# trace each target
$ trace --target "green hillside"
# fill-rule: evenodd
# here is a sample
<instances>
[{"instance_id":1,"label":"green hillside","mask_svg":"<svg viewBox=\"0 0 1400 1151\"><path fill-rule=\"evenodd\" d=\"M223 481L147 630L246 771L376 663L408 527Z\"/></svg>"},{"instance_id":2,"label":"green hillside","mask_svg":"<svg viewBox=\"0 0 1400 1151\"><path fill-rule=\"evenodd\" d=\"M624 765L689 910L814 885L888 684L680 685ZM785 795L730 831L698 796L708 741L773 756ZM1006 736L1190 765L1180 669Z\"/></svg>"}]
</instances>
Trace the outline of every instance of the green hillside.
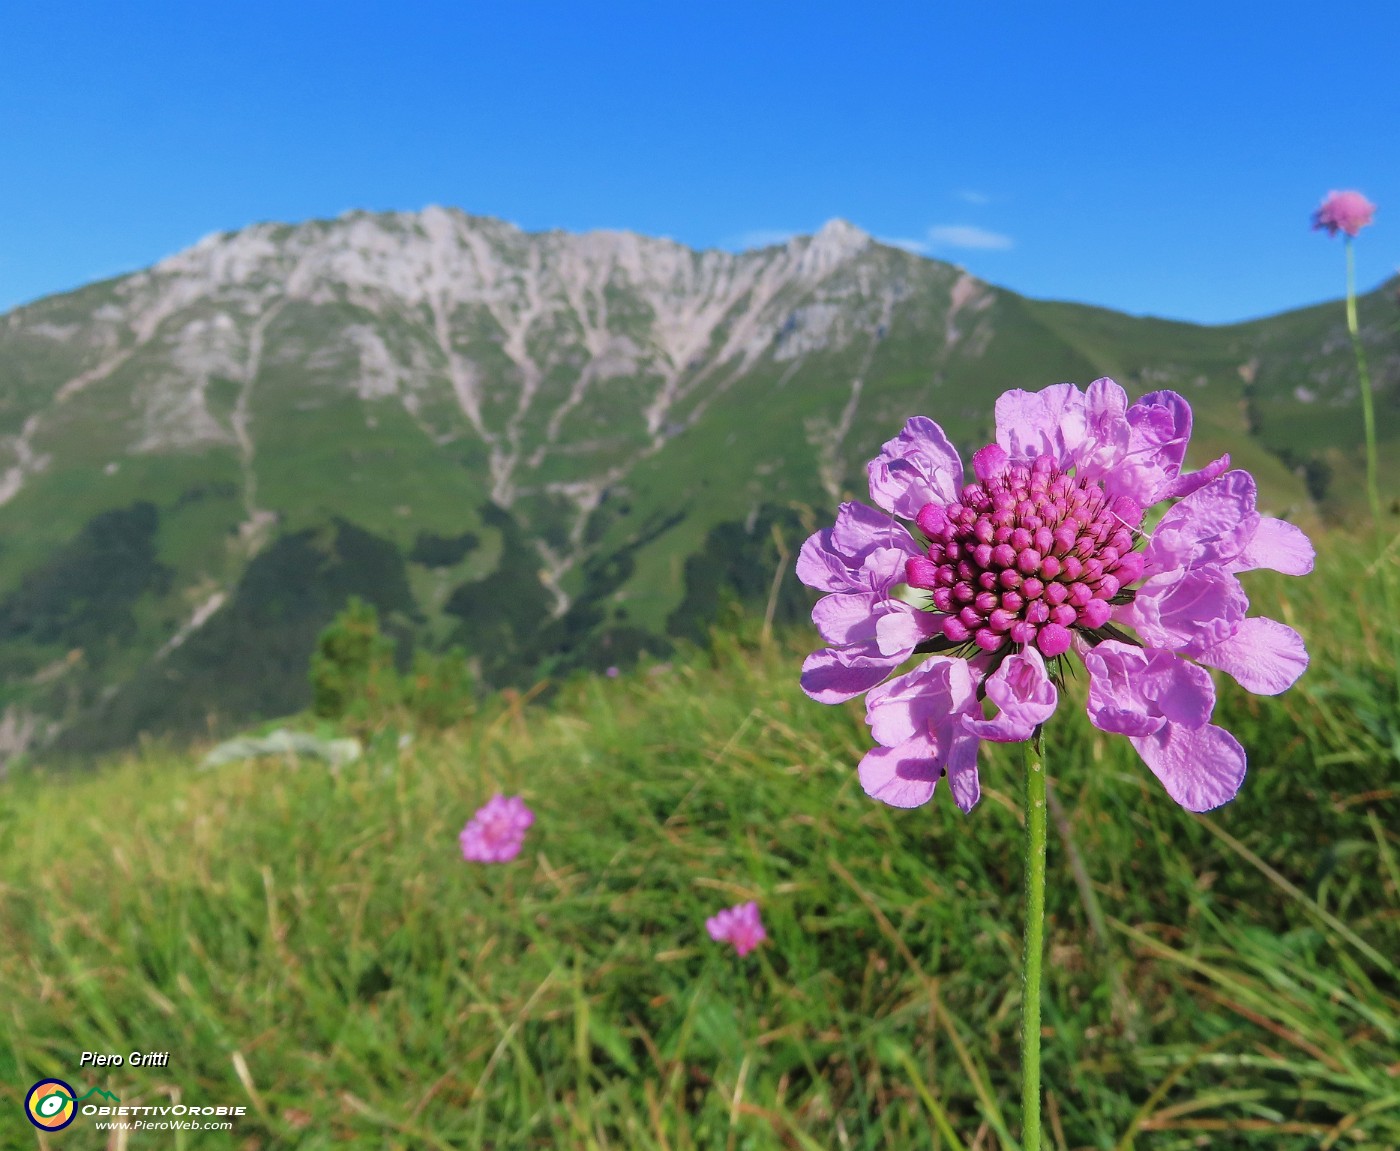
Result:
<instances>
[{"instance_id":1,"label":"green hillside","mask_svg":"<svg viewBox=\"0 0 1400 1151\"><path fill-rule=\"evenodd\" d=\"M545 704L508 691L436 736L399 711L369 716L365 758L341 768L281 756L196 771L193 756L150 749L77 779L28 769L0 783L0 1079L0 1147L35 1146L17 1113L28 1085L48 1075L137 1104L206 1103L246 1107L231 1133L150 1134L151 1147L618 1148L640 1151L1013 1148L1018 1115L1021 788L1015 747L982 746L983 802L965 817L941 791L927 807L899 812L861 794L854 767L870 740L859 706L819 707L796 687L806 628L765 641L759 616L731 616L710 644L611 678L574 676ZM1313 662L1298 686L1279 698L1253 697L1224 680L1216 716L1247 748L1251 768L1238 799L1205 818L1172 804L1124 739L1094 731L1068 698L1047 731L1053 790L1044 1050L1048 1147L1075 1148L1390 1149L1400 1144L1400 818L1400 712L1391 645L1400 622L1386 616L1368 542L1337 532L1318 539L1319 569L1306 579L1246 575L1254 610L1289 621L1305 634ZM464 863L456 836L471 813L495 792L522 795L538 816L518 859L498 866ZM708 915L756 899L770 938L743 960L704 933ZM168 1067L77 1069L78 1052L170 1051ZM341 537L295 545L288 566L324 545L348 570L372 561ZM43 1145L108 1146L90 1118Z\"/></svg>"},{"instance_id":2,"label":"green hillside","mask_svg":"<svg viewBox=\"0 0 1400 1151\"><path fill-rule=\"evenodd\" d=\"M945 264L882 245L841 220L785 245L733 256L622 233L525 233L502 222L435 208L416 214L370 214L214 236L148 270L24 306L0 319L0 762L25 752L78 762L146 736L216 734L305 704L305 667L315 635L353 593L374 601L400 643L400 656L461 645L486 685L525 687L539 677L665 656L677 639L700 637L729 599L766 603L774 572L841 499L864 496L864 464L913 412L934 416L967 452L990 438L992 402L1003 390L1113 374L1133 394L1171 386L1196 407L1195 464L1226 451L1258 477L1267 508L1305 523L1348 521L1363 507L1357 386L1340 304L1217 329L1026 299ZM1376 384L1384 492L1400 497L1400 315L1390 287L1361 300L1362 326ZM778 585L775 622L801 620L811 601L790 579Z\"/></svg>"}]
</instances>

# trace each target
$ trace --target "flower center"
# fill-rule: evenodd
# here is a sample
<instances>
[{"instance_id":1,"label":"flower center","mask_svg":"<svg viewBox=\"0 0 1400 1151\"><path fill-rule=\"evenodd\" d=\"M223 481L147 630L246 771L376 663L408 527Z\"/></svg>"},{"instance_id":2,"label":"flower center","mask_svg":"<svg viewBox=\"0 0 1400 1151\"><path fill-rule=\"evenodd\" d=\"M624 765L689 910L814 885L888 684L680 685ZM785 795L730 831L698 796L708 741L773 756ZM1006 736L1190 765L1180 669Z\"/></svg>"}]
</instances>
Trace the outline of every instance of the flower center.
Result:
<instances>
[{"instance_id":1,"label":"flower center","mask_svg":"<svg viewBox=\"0 0 1400 1151\"><path fill-rule=\"evenodd\" d=\"M1135 530L1142 523L1143 509L1130 497L1107 498L1100 483L1061 473L1049 456L1040 456L1029 465L1015 464L962 488L957 504L927 504L916 519L930 542L926 556L907 561L906 580L911 586L930 590L934 608L946 616L941 625L946 639L955 642L973 641L985 651L996 651L1008 643L1035 646L1046 658L1062 654L1070 646L1070 628L1097 629L1109 621L1113 597L1143 574L1143 556L1132 551Z\"/></svg>"}]
</instances>

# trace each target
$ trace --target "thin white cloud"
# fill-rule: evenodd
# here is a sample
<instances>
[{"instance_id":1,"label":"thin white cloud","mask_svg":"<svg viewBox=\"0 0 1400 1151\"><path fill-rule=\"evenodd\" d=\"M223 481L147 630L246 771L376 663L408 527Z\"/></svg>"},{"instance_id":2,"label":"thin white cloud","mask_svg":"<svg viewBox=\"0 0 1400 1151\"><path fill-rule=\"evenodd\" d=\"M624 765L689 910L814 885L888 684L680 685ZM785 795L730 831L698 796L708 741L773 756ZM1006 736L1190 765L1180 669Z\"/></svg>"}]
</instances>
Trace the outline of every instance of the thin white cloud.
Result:
<instances>
[{"instance_id":1,"label":"thin white cloud","mask_svg":"<svg viewBox=\"0 0 1400 1151\"><path fill-rule=\"evenodd\" d=\"M722 245L726 249L743 251L785 244L798 233L791 230L769 229L755 229L727 238Z\"/></svg>"},{"instance_id":2,"label":"thin white cloud","mask_svg":"<svg viewBox=\"0 0 1400 1151\"><path fill-rule=\"evenodd\" d=\"M982 206L991 203L991 197L984 193L969 189L963 189L954 194L956 198L964 202L973 205Z\"/></svg>"},{"instance_id":3,"label":"thin white cloud","mask_svg":"<svg viewBox=\"0 0 1400 1151\"><path fill-rule=\"evenodd\" d=\"M1013 241L1011 237L973 225L940 225L932 227L928 230L929 244L935 248L946 248L988 250L1005 250L1013 247Z\"/></svg>"},{"instance_id":4,"label":"thin white cloud","mask_svg":"<svg viewBox=\"0 0 1400 1151\"><path fill-rule=\"evenodd\" d=\"M886 246L898 248L920 255L927 255L929 248L928 241L904 238L879 236L875 238L877 242Z\"/></svg>"}]
</instances>

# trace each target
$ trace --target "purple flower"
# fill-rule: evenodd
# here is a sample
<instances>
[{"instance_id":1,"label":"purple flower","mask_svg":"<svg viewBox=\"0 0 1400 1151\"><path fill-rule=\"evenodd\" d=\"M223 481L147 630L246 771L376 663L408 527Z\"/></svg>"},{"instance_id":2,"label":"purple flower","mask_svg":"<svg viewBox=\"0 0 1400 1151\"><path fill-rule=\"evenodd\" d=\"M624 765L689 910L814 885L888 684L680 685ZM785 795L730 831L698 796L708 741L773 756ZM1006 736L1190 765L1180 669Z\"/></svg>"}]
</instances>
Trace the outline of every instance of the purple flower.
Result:
<instances>
[{"instance_id":1,"label":"purple flower","mask_svg":"<svg viewBox=\"0 0 1400 1151\"><path fill-rule=\"evenodd\" d=\"M760 919L757 902L750 901L721 911L716 915L706 920L706 927L711 938L716 941L726 941L732 943L740 957L744 956L766 938L766 933Z\"/></svg>"},{"instance_id":2,"label":"purple flower","mask_svg":"<svg viewBox=\"0 0 1400 1151\"><path fill-rule=\"evenodd\" d=\"M1355 237L1361 228L1373 222L1375 206L1358 191L1330 191L1313 215L1313 230L1326 229L1332 237L1340 230L1350 237Z\"/></svg>"},{"instance_id":3,"label":"purple flower","mask_svg":"<svg viewBox=\"0 0 1400 1151\"><path fill-rule=\"evenodd\" d=\"M498 793L476 812L459 835L464 860L492 863L512 861L520 852L525 834L535 821L535 815L519 797L506 797Z\"/></svg>"},{"instance_id":4,"label":"purple flower","mask_svg":"<svg viewBox=\"0 0 1400 1151\"><path fill-rule=\"evenodd\" d=\"M1209 723L1216 697L1206 666L1223 669L1250 691L1274 695L1295 683L1309 660L1300 635L1276 621L1251 616L1238 574L1261 566L1299 575L1312 569L1313 548L1299 528L1257 513L1254 480L1223 457L1195 473L1182 472L1193 419L1186 400L1172 392L1154 392L1131 404L1116 382L1100 378L1083 391L1071 384L1004 394L996 403L997 440L973 454L971 479L944 433L930 419L914 417L869 466L871 496L884 512L854 502L842 505L835 527L810 537L797 564L800 579L828 593L812 616L830 647L806 659L801 685L813 699L833 704L867 692L867 720L877 745L860 763L859 778L868 794L899 807L922 805L945 775L958 806L968 811L980 798L976 759L980 740L1025 741L1056 710L1063 660L1075 652L1090 673L1089 717L1102 730L1126 735L1171 796L1190 810L1208 810L1234 797L1244 776L1245 753L1231 735ZM1142 528L1147 507L1175 499L1149 537ZM929 656L910 671L885 680L914 654ZM924 592L927 604L915 608L908 588Z\"/></svg>"}]
</instances>

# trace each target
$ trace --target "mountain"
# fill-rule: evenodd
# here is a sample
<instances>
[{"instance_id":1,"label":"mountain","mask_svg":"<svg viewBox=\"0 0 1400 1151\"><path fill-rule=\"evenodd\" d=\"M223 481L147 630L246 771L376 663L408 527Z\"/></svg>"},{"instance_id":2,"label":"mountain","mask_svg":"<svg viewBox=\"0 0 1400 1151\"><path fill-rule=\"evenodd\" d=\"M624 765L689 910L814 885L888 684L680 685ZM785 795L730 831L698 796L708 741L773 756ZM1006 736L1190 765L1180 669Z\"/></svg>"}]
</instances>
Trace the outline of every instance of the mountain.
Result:
<instances>
[{"instance_id":1,"label":"mountain","mask_svg":"<svg viewBox=\"0 0 1400 1151\"><path fill-rule=\"evenodd\" d=\"M149 269L32 303L0 318L0 752L45 746L69 755L121 746L143 733L211 734L307 703L306 663L316 635L351 594L375 602L404 659L414 647L464 646L488 685L528 684L542 674L622 663L684 637L701 638L729 599L752 600L782 620L802 618L810 601L789 570L803 536L864 490L864 464L913 412L933 415L966 450L990 438L992 401L1003 389L1112 375L1132 393L1175 387L1195 405L1195 462L1227 451L1257 475L1271 510L1298 518L1342 518L1360 507L1360 422L1354 366L1339 303L1230 327L1203 327L1021 297L948 265L881 244L839 219L784 245L733 255L620 232L528 233L504 222L431 206L420 213L368 214L215 235ZM1387 492L1400 492L1400 311L1389 287L1361 300L1363 335L1376 381Z\"/></svg>"}]
</instances>

